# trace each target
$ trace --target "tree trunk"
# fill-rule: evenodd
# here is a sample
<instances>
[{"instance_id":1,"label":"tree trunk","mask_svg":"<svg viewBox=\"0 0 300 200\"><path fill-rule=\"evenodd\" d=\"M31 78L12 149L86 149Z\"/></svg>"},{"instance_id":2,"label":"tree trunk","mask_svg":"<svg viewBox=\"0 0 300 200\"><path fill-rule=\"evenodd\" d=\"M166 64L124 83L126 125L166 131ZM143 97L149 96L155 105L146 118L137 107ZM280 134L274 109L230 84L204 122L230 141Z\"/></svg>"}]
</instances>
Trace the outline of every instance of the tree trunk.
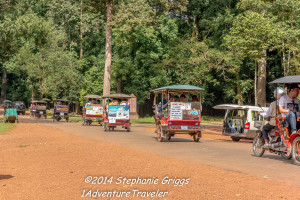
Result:
<instances>
[{"instance_id":1,"label":"tree trunk","mask_svg":"<svg viewBox=\"0 0 300 200\"><path fill-rule=\"evenodd\" d=\"M258 102L256 102L262 106L266 106L266 55L266 50L265 50L260 53L261 57L261 59L258 63L258 82L257 84L258 88L257 92Z\"/></svg>"},{"instance_id":2,"label":"tree trunk","mask_svg":"<svg viewBox=\"0 0 300 200\"><path fill-rule=\"evenodd\" d=\"M80 13L81 11L80 16L80 59L82 59L83 55L83 44L81 43L83 43L82 28L82 6L83 0L81 0L80 9Z\"/></svg>"},{"instance_id":3,"label":"tree trunk","mask_svg":"<svg viewBox=\"0 0 300 200\"><path fill-rule=\"evenodd\" d=\"M75 108L75 112L76 114L80 114L80 104L78 103L76 103Z\"/></svg>"},{"instance_id":4,"label":"tree trunk","mask_svg":"<svg viewBox=\"0 0 300 200\"><path fill-rule=\"evenodd\" d=\"M283 41L282 52L282 63L284 71L284 76L287 76L286 63L285 50L284 46L284 42Z\"/></svg>"},{"instance_id":5,"label":"tree trunk","mask_svg":"<svg viewBox=\"0 0 300 200\"><path fill-rule=\"evenodd\" d=\"M243 105L243 98L240 82L240 75L239 73L241 72L238 72L236 76L237 82L237 95L238 105Z\"/></svg>"},{"instance_id":6,"label":"tree trunk","mask_svg":"<svg viewBox=\"0 0 300 200\"><path fill-rule=\"evenodd\" d=\"M6 92L7 78L7 73L5 69L3 69L2 76L2 82L1 97L1 103L3 103L6 98Z\"/></svg>"},{"instance_id":7,"label":"tree trunk","mask_svg":"<svg viewBox=\"0 0 300 200\"><path fill-rule=\"evenodd\" d=\"M32 86L31 90L32 96L32 101L36 100L35 99L34 91L34 87Z\"/></svg>"},{"instance_id":8,"label":"tree trunk","mask_svg":"<svg viewBox=\"0 0 300 200\"><path fill-rule=\"evenodd\" d=\"M288 57L287 68L287 72L286 76L288 76L290 67L290 63L291 51L291 46L289 46Z\"/></svg>"},{"instance_id":9,"label":"tree trunk","mask_svg":"<svg viewBox=\"0 0 300 200\"><path fill-rule=\"evenodd\" d=\"M111 68L112 50L112 28L110 24L112 20L112 0L107 0L107 16L106 33L106 37L105 56L105 68L104 75L103 92L103 96L110 94L110 86L111 72Z\"/></svg>"},{"instance_id":10,"label":"tree trunk","mask_svg":"<svg viewBox=\"0 0 300 200\"><path fill-rule=\"evenodd\" d=\"M118 81L117 89L117 93L122 93L122 78L119 78Z\"/></svg>"},{"instance_id":11,"label":"tree trunk","mask_svg":"<svg viewBox=\"0 0 300 200\"><path fill-rule=\"evenodd\" d=\"M254 87L254 92L255 106L259 105L258 104L257 91L257 63L255 60L255 76L254 80L255 78Z\"/></svg>"},{"instance_id":12,"label":"tree trunk","mask_svg":"<svg viewBox=\"0 0 300 200\"><path fill-rule=\"evenodd\" d=\"M299 62L297 57L298 55L296 51L297 50L293 50L292 52L294 61L294 64L297 76L299 73ZM300 56L299 57L300 59Z\"/></svg>"}]
</instances>

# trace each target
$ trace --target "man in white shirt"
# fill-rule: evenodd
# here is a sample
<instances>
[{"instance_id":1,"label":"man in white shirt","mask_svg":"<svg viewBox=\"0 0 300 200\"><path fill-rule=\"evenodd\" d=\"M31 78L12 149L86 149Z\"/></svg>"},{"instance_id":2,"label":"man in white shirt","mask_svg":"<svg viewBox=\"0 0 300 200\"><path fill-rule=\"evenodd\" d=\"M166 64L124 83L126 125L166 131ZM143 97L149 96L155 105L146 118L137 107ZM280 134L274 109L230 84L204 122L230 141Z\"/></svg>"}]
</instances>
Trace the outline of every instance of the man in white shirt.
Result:
<instances>
[{"instance_id":1,"label":"man in white shirt","mask_svg":"<svg viewBox=\"0 0 300 200\"><path fill-rule=\"evenodd\" d=\"M268 134L271 130L275 128L276 124L275 115L276 117L276 101L275 101L271 103L269 108L265 114L262 116L265 118L269 118L269 123L265 124L262 129L263 137L266 145L268 146L269 144L269 139ZM274 91L274 96L278 104L278 99L279 99L284 95L286 94L284 89L277 87Z\"/></svg>"},{"instance_id":2,"label":"man in white shirt","mask_svg":"<svg viewBox=\"0 0 300 200\"><path fill-rule=\"evenodd\" d=\"M300 103L298 99L297 99L299 92L299 88L298 84L291 84L289 88L289 94L281 97L279 101L279 110L283 117L286 117L286 121L291 128L291 130L292 134L297 132L297 112L299 116L299 111Z\"/></svg>"}]
</instances>

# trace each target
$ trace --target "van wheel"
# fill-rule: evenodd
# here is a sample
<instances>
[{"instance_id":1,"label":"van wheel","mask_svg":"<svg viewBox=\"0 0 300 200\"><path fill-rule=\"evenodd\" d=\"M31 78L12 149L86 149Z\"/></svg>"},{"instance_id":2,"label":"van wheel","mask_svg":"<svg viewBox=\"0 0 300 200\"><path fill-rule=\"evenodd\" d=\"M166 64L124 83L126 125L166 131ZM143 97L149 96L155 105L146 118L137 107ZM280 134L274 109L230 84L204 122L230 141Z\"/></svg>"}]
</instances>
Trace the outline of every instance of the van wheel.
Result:
<instances>
[{"instance_id":1,"label":"van wheel","mask_svg":"<svg viewBox=\"0 0 300 200\"><path fill-rule=\"evenodd\" d=\"M231 137L232 141L236 142L240 141L240 138L235 137Z\"/></svg>"}]
</instances>

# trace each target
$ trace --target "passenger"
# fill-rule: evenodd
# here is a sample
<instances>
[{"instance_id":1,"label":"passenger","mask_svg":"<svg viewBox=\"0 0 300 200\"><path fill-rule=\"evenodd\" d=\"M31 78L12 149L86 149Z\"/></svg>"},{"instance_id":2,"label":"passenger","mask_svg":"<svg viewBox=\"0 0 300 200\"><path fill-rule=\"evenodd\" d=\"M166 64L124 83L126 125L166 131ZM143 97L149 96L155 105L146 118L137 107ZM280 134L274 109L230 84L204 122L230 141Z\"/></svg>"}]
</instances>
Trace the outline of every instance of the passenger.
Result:
<instances>
[{"instance_id":1,"label":"passenger","mask_svg":"<svg viewBox=\"0 0 300 200\"><path fill-rule=\"evenodd\" d=\"M91 98L90 97L88 101L85 105L85 108L93 103L92 102Z\"/></svg>"},{"instance_id":2,"label":"passenger","mask_svg":"<svg viewBox=\"0 0 300 200\"><path fill-rule=\"evenodd\" d=\"M298 84L291 84L289 88L289 94L281 97L279 101L279 110L283 117L286 117L286 122L287 124L291 129L292 134L297 132L297 112L299 112L299 109L300 103L297 97L299 93L299 88Z\"/></svg>"},{"instance_id":3,"label":"passenger","mask_svg":"<svg viewBox=\"0 0 300 200\"><path fill-rule=\"evenodd\" d=\"M175 102L175 101L174 97L170 97L169 101L171 102Z\"/></svg>"},{"instance_id":4,"label":"passenger","mask_svg":"<svg viewBox=\"0 0 300 200\"><path fill-rule=\"evenodd\" d=\"M161 111L166 109L168 105L168 94L166 93L163 94L163 99L161 103L162 107L161 105Z\"/></svg>"},{"instance_id":5,"label":"passenger","mask_svg":"<svg viewBox=\"0 0 300 200\"><path fill-rule=\"evenodd\" d=\"M93 98L91 101L92 104L95 104L96 102L97 101Z\"/></svg>"},{"instance_id":6,"label":"passenger","mask_svg":"<svg viewBox=\"0 0 300 200\"><path fill-rule=\"evenodd\" d=\"M179 102L180 98L176 95L174 97L174 102Z\"/></svg>"},{"instance_id":7,"label":"passenger","mask_svg":"<svg viewBox=\"0 0 300 200\"><path fill-rule=\"evenodd\" d=\"M119 101L116 99L112 99L112 103L111 101L110 105L115 105L113 106L119 105Z\"/></svg>"},{"instance_id":8,"label":"passenger","mask_svg":"<svg viewBox=\"0 0 300 200\"><path fill-rule=\"evenodd\" d=\"M281 97L282 96L286 94L284 89L278 87L278 88L274 90L274 95L275 99L277 100L271 103L269 108L265 114L264 116L265 118L269 118L268 123L263 126L262 130L263 136L265 143L265 147L268 147L269 145L269 139L268 134L271 130L275 128L276 124L276 118L275 120L276 114L276 102L277 101L278 104L278 101Z\"/></svg>"},{"instance_id":9,"label":"passenger","mask_svg":"<svg viewBox=\"0 0 300 200\"><path fill-rule=\"evenodd\" d=\"M183 93L180 97L180 102L185 102L186 98L186 97Z\"/></svg>"},{"instance_id":10,"label":"passenger","mask_svg":"<svg viewBox=\"0 0 300 200\"><path fill-rule=\"evenodd\" d=\"M192 102L199 102L199 100L197 96L195 95L193 95L192 98Z\"/></svg>"},{"instance_id":11,"label":"passenger","mask_svg":"<svg viewBox=\"0 0 300 200\"><path fill-rule=\"evenodd\" d=\"M101 100L97 100L96 104L97 102L97 104L101 104L100 101Z\"/></svg>"}]
</instances>

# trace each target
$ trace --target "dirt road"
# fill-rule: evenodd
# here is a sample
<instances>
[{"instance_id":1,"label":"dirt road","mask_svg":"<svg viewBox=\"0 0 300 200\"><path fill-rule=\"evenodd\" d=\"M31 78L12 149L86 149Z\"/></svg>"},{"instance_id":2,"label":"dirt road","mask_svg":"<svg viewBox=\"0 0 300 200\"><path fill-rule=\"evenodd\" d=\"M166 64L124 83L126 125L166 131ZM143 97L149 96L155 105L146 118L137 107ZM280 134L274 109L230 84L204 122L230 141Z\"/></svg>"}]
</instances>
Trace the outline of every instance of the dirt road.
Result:
<instances>
[{"instance_id":1,"label":"dirt road","mask_svg":"<svg viewBox=\"0 0 300 200\"><path fill-rule=\"evenodd\" d=\"M189 138L178 138L171 142L159 143L155 140L152 125L135 125L130 133L121 131L105 132L99 126L83 127L79 124L71 123L54 123L49 120L44 120L35 121L24 117L21 122L13 131L0 135L0 188L0 199L90 199L89 192L97 194L104 191L117 191L130 192L131 197L125 198L101 197L97 199L300 199L299 192L299 183L295 180L290 181L277 178L286 175L292 177L291 172L284 174L279 168L285 168L289 170L296 170L299 175L299 170L288 161L269 155L262 159L251 157L250 142L234 143L215 132L219 127L211 127L203 137L200 143L195 143ZM158 184L135 184L131 185L125 183L117 184L117 177L144 178L159 179ZM112 184L97 184L85 183L85 179L90 176L96 176L113 177ZM143 192L138 196L138 191L154 192L157 196L161 192L167 192L164 197L143 198ZM278 167L277 175L260 172ZM186 184L179 186L172 182L162 184L170 178ZM251 169L251 166L259 166L259 169ZM294 172L292 176L298 176Z\"/></svg>"},{"instance_id":2,"label":"dirt road","mask_svg":"<svg viewBox=\"0 0 300 200\"><path fill-rule=\"evenodd\" d=\"M292 164L292 160L286 160L280 156L266 152L263 157L259 158L252 155L252 144L250 140L246 140L239 142L233 142L229 137L220 135L222 128L220 124L207 124L201 142L195 143L190 136L179 136L171 139L171 141L166 141L162 143L157 142L154 132L154 125L133 125L132 132L127 133L124 129L118 128L114 131L108 132L104 132L102 127L97 125L91 126L83 126L79 123L55 123L51 122L44 125L54 127L71 135L83 137L99 141L107 142L113 144L123 145L144 151L153 154L174 159L203 164L219 168L247 174L252 176L265 177L279 181L299 186L300 188L300 167Z\"/></svg>"}]
</instances>

